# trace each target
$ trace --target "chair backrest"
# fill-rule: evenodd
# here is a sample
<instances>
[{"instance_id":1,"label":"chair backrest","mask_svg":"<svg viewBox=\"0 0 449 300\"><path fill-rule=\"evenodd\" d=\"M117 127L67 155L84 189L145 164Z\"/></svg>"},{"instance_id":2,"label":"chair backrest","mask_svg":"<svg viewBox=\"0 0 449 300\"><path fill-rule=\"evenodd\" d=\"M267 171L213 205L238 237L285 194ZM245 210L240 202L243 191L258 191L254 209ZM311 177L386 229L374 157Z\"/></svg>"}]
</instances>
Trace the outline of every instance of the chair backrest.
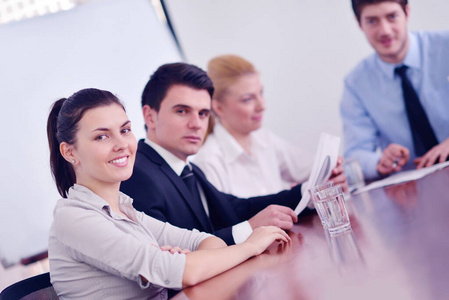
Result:
<instances>
[{"instance_id":1,"label":"chair backrest","mask_svg":"<svg viewBox=\"0 0 449 300\"><path fill-rule=\"evenodd\" d=\"M21 281L14 284L6 288L1 292L0 296L0 300L55 300L59 299L56 294L51 284L50 280L50 276L48 272Z\"/></svg>"}]
</instances>

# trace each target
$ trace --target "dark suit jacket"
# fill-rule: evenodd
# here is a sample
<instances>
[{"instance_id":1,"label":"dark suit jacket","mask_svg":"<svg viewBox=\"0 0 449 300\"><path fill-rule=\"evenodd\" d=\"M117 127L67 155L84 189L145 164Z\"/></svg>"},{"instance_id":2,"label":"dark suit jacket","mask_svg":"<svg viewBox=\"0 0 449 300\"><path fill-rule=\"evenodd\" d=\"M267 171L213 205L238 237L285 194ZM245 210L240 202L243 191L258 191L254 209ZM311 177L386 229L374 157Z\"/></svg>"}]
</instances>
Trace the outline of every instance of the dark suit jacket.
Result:
<instances>
[{"instance_id":1,"label":"dark suit jacket","mask_svg":"<svg viewBox=\"0 0 449 300\"><path fill-rule=\"evenodd\" d=\"M203 207L196 207L189 201L190 193L184 182L152 147L141 140L139 142L133 174L129 180L122 182L120 190L134 199L133 205L136 209L162 221L165 221L182 228L193 229L193 228L213 234L221 238L228 244L235 244L232 235L232 226L249 219L270 204L284 205L294 209L301 198L301 189L299 185L287 191L283 191L278 194L244 199L220 192L208 181L202 171L192 163L194 173L205 194L209 209L209 218L207 218Z\"/></svg>"}]
</instances>

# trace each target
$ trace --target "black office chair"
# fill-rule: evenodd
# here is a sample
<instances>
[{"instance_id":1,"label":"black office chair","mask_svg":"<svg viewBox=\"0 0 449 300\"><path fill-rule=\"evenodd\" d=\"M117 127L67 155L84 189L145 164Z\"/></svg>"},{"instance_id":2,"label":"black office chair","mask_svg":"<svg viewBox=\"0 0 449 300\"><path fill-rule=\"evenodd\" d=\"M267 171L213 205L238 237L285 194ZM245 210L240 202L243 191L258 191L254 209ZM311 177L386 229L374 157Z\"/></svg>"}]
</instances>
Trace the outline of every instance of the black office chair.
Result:
<instances>
[{"instance_id":1,"label":"black office chair","mask_svg":"<svg viewBox=\"0 0 449 300\"><path fill-rule=\"evenodd\" d=\"M1 292L0 296L0 300L57 300L59 299L56 294L50 281L50 276L48 272L18 282L6 288Z\"/></svg>"}]
</instances>

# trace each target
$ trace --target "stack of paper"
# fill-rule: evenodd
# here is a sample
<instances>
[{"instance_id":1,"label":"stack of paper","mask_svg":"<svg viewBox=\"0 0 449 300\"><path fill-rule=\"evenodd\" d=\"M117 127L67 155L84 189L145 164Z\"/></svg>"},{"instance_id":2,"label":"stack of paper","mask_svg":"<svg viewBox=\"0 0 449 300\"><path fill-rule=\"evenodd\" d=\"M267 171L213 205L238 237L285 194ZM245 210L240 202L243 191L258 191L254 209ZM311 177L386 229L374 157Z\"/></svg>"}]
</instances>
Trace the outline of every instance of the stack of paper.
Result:
<instances>
[{"instance_id":1,"label":"stack of paper","mask_svg":"<svg viewBox=\"0 0 449 300\"><path fill-rule=\"evenodd\" d=\"M368 191L374 189L391 185L418 179L423 177L438 170L442 169L449 166L449 162L442 163L436 164L430 167L419 169L404 171L394 174L386 178L372 183L364 187L358 189L352 194L356 194Z\"/></svg>"}]
</instances>

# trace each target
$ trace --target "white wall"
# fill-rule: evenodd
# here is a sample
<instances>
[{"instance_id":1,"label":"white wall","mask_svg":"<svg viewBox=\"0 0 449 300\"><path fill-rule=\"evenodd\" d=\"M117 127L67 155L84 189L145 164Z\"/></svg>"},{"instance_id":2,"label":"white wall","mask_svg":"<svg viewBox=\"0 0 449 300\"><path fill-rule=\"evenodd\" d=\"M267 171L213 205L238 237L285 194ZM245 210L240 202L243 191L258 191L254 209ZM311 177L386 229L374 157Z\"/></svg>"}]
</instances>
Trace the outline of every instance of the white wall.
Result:
<instances>
[{"instance_id":1,"label":"white wall","mask_svg":"<svg viewBox=\"0 0 449 300\"><path fill-rule=\"evenodd\" d=\"M285 0L281 1L269 0L191 0L166 0L176 31L189 62L205 68L209 59L217 55L231 53L240 55L253 62L262 75L267 103L264 126L312 152L316 149L319 133L323 131L341 135L341 124L338 108L343 86L343 78L361 59L373 52L359 29L352 12L350 0ZM410 29L448 29L449 0L435 0L417 1L411 0L411 12Z\"/></svg>"},{"instance_id":2,"label":"white wall","mask_svg":"<svg viewBox=\"0 0 449 300\"><path fill-rule=\"evenodd\" d=\"M0 155L2 159L0 211L0 256L7 265L22 258L47 250L48 231L52 218L53 207L59 197L50 174L48 147L46 133L46 120L50 106L57 99L68 96L82 88L95 87L112 91L124 101L137 138L143 138L144 132L140 104L140 95L149 76L160 64L181 60L167 26L157 19L150 0L102 0L83 5L69 11L0 26L0 97L2 112L0 123L2 129Z\"/></svg>"}]
</instances>

